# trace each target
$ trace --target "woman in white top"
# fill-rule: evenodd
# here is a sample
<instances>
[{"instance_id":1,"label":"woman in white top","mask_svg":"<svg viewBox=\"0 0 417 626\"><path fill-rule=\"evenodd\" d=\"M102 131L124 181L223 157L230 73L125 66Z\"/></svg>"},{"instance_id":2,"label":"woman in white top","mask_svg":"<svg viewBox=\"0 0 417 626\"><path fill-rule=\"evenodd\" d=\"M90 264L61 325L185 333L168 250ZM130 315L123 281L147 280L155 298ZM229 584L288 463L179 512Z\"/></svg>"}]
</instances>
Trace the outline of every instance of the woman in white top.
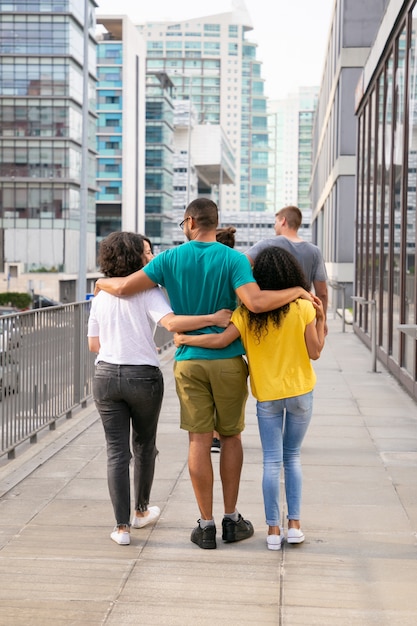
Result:
<instances>
[{"instance_id":1,"label":"woman in white top","mask_svg":"<svg viewBox=\"0 0 417 626\"><path fill-rule=\"evenodd\" d=\"M220 311L212 315L196 316L175 316L159 287L127 297L115 298L101 290L92 301L88 329L89 350L97 353L93 390L94 401L101 417L107 442L107 464L108 486L116 520L116 526L110 537L118 544L127 546L130 542L130 526L140 528L154 521L159 517L160 511L157 506L149 507L150 494L154 477L155 459L158 453L156 446L156 433L163 395L163 380L154 339L154 333L157 323L172 331L194 330L206 326L216 325L226 327L230 318L230 311ZM99 252L100 269L106 277L126 276L146 265L153 256L150 240L142 235L128 232L114 232L101 242ZM130 523L130 488L129 465L132 454L134 459L134 490L135 512ZM130 448L130 428L132 423L132 452Z\"/></svg>"}]
</instances>

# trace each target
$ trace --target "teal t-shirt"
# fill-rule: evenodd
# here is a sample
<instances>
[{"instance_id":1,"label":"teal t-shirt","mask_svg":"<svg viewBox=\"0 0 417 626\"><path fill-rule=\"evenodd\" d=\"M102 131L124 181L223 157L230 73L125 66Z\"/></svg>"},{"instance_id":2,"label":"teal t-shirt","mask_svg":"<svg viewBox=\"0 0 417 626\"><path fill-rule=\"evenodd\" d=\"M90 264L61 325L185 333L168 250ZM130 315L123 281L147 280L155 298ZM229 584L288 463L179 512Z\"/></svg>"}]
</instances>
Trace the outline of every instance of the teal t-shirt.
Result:
<instances>
[{"instance_id":1,"label":"teal t-shirt","mask_svg":"<svg viewBox=\"0 0 417 626\"><path fill-rule=\"evenodd\" d=\"M216 242L189 241L177 247L164 251L157 256L142 269L154 283L162 285L167 291L172 309L176 314L187 315L200 315L213 313L220 309L226 308L234 310L237 304L235 289L248 283L255 282L250 264L245 255L223 244ZM205 359L224 359L244 354L244 350L239 338L224 349L212 349L188 346L179 346L175 356L176 360ZM223 332L223 328L212 326L188 334Z\"/></svg>"}]
</instances>

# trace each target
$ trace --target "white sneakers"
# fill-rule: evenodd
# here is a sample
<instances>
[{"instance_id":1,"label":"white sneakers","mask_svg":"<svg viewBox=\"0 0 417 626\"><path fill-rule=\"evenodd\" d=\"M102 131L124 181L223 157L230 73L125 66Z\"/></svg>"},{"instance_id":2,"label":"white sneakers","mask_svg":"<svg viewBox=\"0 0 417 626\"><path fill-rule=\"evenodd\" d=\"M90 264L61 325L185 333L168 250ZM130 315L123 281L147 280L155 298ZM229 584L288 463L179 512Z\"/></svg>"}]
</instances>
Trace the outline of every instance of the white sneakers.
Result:
<instances>
[{"instance_id":1,"label":"white sneakers","mask_svg":"<svg viewBox=\"0 0 417 626\"><path fill-rule=\"evenodd\" d=\"M282 543L284 540L283 530L281 529L281 535L267 535L267 548L270 550L280 550L282 546ZM306 539L301 529L291 528L287 532L287 543L292 544L297 544L301 543Z\"/></svg>"},{"instance_id":2,"label":"white sneakers","mask_svg":"<svg viewBox=\"0 0 417 626\"><path fill-rule=\"evenodd\" d=\"M142 528L151 523L155 522L159 518L160 514L160 510L158 506L153 506L148 508L148 515L144 517L137 517L135 513L130 524L134 528Z\"/></svg>"},{"instance_id":3,"label":"white sneakers","mask_svg":"<svg viewBox=\"0 0 417 626\"><path fill-rule=\"evenodd\" d=\"M129 545L130 543L130 532L126 531L122 532L119 532L119 530L117 526L116 526L113 532L112 532L110 536L113 541L120 545Z\"/></svg>"},{"instance_id":4,"label":"white sneakers","mask_svg":"<svg viewBox=\"0 0 417 626\"><path fill-rule=\"evenodd\" d=\"M278 535L267 535L267 548L270 550L280 550L283 538L282 534Z\"/></svg>"},{"instance_id":5,"label":"white sneakers","mask_svg":"<svg viewBox=\"0 0 417 626\"><path fill-rule=\"evenodd\" d=\"M303 542L305 538L305 537L301 529L291 528L287 530L287 542L291 544L298 544Z\"/></svg>"},{"instance_id":6,"label":"white sneakers","mask_svg":"<svg viewBox=\"0 0 417 626\"><path fill-rule=\"evenodd\" d=\"M159 518L160 514L160 510L158 506L148 507L148 514L144 517L137 517L135 513L131 523L131 527L136 528L142 528L151 523L155 522ZM127 530L120 532L119 527L116 526L110 536L113 541L120 545L130 545L130 532ZM126 527L120 527L121 528L127 528Z\"/></svg>"}]
</instances>

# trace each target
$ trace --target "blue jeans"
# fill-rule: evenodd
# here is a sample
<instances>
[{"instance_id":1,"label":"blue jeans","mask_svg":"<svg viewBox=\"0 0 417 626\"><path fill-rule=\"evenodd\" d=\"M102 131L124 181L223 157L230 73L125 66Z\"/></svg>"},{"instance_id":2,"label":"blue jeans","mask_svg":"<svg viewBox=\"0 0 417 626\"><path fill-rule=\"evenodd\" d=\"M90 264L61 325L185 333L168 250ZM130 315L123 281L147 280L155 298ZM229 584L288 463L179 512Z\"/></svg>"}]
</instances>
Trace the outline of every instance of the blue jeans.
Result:
<instances>
[{"instance_id":1,"label":"blue jeans","mask_svg":"<svg viewBox=\"0 0 417 626\"><path fill-rule=\"evenodd\" d=\"M154 476L155 460L158 453L156 446L156 433L164 390L162 373L158 367L143 365L118 365L100 362L96 366L93 384L93 394L95 403L102 420L107 444L107 470L108 486L117 525L130 525L130 481L129 466L132 454L130 448L130 427L132 423L132 447L134 462L134 494L135 510L146 511L148 506Z\"/></svg>"},{"instance_id":2,"label":"blue jeans","mask_svg":"<svg viewBox=\"0 0 417 626\"><path fill-rule=\"evenodd\" d=\"M299 396L273 401L257 402L257 413L259 429L263 452L263 477L262 484L265 512L267 526L280 526L280 477L282 464L284 464L285 489L288 513L287 519L300 520L300 514L302 487L302 474L300 456L300 449L311 419L313 403L313 391Z\"/></svg>"}]
</instances>

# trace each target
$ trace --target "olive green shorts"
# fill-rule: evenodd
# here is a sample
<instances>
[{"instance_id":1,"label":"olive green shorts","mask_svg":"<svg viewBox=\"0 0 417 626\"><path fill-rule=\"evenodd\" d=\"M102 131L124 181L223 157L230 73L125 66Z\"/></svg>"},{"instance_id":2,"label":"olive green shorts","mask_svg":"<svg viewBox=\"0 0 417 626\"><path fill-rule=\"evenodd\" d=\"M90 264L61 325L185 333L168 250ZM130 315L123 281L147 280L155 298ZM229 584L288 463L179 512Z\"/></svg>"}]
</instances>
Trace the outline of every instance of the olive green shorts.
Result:
<instances>
[{"instance_id":1,"label":"olive green shorts","mask_svg":"<svg viewBox=\"0 0 417 626\"><path fill-rule=\"evenodd\" d=\"M174 368L177 394L180 402L181 416L180 428L190 432L199 433L205 433L215 430L224 436L230 436L238 434L243 431L245 424L245 407L248 396L248 389L247 384L248 370L247 363L241 356L226 359L208 360L193 360L175 361Z\"/></svg>"}]
</instances>

